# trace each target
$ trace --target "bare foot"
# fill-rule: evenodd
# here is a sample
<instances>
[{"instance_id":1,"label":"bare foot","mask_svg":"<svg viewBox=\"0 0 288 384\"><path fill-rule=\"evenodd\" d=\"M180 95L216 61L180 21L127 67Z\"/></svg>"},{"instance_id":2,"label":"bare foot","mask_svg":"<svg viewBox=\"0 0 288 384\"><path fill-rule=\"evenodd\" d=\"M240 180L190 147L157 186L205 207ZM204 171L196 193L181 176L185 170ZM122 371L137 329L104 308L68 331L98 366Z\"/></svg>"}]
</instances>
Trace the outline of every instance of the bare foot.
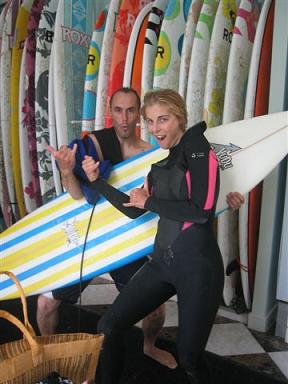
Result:
<instances>
[{"instance_id":1,"label":"bare foot","mask_svg":"<svg viewBox=\"0 0 288 384\"><path fill-rule=\"evenodd\" d=\"M175 369L178 365L173 355L166 351L158 348L153 345L154 346L144 346L144 353L151 358L155 360L159 363L171 369Z\"/></svg>"}]
</instances>

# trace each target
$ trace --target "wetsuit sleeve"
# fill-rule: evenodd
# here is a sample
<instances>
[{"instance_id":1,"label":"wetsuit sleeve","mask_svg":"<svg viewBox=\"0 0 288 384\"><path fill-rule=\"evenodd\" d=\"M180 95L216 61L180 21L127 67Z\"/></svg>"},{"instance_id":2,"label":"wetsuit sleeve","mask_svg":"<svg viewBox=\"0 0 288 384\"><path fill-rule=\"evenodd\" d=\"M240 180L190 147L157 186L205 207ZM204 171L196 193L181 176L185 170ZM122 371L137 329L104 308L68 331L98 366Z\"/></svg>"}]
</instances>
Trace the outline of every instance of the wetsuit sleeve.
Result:
<instances>
[{"instance_id":1,"label":"wetsuit sleeve","mask_svg":"<svg viewBox=\"0 0 288 384\"><path fill-rule=\"evenodd\" d=\"M158 199L152 196L148 198L145 204L145 208L158 214L163 217L182 222L205 223L214 213L218 192L218 163L216 157L204 135L198 135L192 140L185 144L183 158L184 156L183 165L187 168L186 175L186 181L188 193L187 200L166 200Z\"/></svg>"},{"instance_id":2,"label":"wetsuit sleeve","mask_svg":"<svg viewBox=\"0 0 288 384\"><path fill-rule=\"evenodd\" d=\"M104 179L100 178L95 181L91 183L92 188L95 189L102 195L116 208L129 218L134 219L144 214L147 211L136 207L126 207L122 205L129 202L129 196L115 188L111 185L107 183Z\"/></svg>"}]
</instances>

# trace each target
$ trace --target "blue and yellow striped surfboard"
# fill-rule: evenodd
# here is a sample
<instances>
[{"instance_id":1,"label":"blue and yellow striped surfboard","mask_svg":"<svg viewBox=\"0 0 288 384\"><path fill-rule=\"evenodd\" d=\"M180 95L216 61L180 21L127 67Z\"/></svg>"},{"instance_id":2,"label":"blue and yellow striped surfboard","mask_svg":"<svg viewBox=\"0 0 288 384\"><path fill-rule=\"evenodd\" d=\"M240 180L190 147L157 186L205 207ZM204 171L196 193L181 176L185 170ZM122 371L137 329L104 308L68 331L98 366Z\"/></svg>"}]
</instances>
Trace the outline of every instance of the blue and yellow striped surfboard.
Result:
<instances>
[{"instance_id":1,"label":"blue and yellow striped surfboard","mask_svg":"<svg viewBox=\"0 0 288 384\"><path fill-rule=\"evenodd\" d=\"M1 234L1 254L0 269L13 271L21 282L26 295L34 294L47 291L79 280L81 259L84 244L84 240L92 208L85 200L75 201L66 192L25 217ZM157 215L149 213L135 220L130 220L109 204L104 198L100 198L97 205L89 232L84 259L83 275L84 279L100 274L136 259L150 252L156 229ZM143 176L149 171L151 163L159 160L165 156L165 151L157 150L152 150L126 161L115 167L111 174L109 182L126 192L143 184ZM1 277L0 284L0 299L8 299L17 297L17 292L9 280Z\"/></svg>"},{"instance_id":2,"label":"blue and yellow striped surfboard","mask_svg":"<svg viewBox=\"0 0 288 384\"><path fill-rule=\"evenodd\" d=\"M0 234L0 270L8 270L14 273L20 281L27 296L47 291L79 281L81 260L86 232L93 207L84 200L74 200L65 193L31 213ZM257 184L287 155L288 123L288 111L240 121L206 130L205 134L218 158L220 166L220 190L216 210L217 215L227 208L226 196L229 191L237 191L244 194L249 191ZM82 278L87 279L104 273L140 258L151 252L156 230L158 218L156 214L148 212L136 219L132 220L126 217L102 197L97 202L86 244ZM144 176L149 172L151 164L163 159L167 154L166 150L152 149L115 166L108 182L125 192L143 184ZM0 276L0 301L18 297L17 289L6 276Z\"/></svg>"}]
</instances>

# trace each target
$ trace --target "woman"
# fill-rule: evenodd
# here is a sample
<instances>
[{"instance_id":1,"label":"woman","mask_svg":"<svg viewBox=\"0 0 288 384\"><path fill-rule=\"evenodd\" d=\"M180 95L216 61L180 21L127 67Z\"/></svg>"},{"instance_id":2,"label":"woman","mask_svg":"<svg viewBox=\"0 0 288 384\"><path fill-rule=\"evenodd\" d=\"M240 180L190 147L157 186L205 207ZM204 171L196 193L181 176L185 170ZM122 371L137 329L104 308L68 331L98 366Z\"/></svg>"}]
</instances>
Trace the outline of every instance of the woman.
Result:
<instances>
[{"instance_id":1,"label":"woman","mask_svg":"<svg viewBox=\"0 0 288 384\"><path fill-rule=\"evenodd\" d=\"M163 160L153 165L143 188L138 188L132 191L129 198L117 191L100 179L96 180L95 187L113 204L130 217L134 217L148 210L158 213L160 217L151 260L133 277L98 323L98 331L105 333L105 342L101 358L101 384L115 384L119 379L122 367L123 345L123 335L127 329L174 295L178 296L179 329L178 334L178 350L179 364L185 369L189 383L201 383L199 372L199 364L221 299L224 277L221 255L213 233L212 224L219 187L219 173L216 157L203 134L206 128L205 123L200 123L186 131L187 115L185 104L179 94L172 90L163 89L149 92L145 95L142 114L150 132L162 148L169 149L169 155ZM98 176L97 164L87 157L82 165L90 181Z\"/></svg>"}]
</instances>

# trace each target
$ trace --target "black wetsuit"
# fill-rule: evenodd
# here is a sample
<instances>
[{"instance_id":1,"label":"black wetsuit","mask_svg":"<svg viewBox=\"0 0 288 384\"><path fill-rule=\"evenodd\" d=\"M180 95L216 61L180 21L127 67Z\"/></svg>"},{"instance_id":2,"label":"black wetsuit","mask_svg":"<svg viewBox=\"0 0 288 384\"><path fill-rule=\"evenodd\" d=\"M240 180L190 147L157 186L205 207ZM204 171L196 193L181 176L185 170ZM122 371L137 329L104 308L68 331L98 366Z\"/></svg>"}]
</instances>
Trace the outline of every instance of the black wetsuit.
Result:
<instances>
[{"instance_id":1,"label":"black wetsuit","mask_svg":"<svg viewBox=\"0 0 288 384\"><path fill-rule=\"evenodd\" d=\"M184 134L179 144L171 149L168 157L152 166L148 179L151 195L145 203L145 209L158 213L160 217L152 257L128 283L98 323L98 331L104 333L106 337L101 358L101 384L114 384L118 382L122 367L123 347L122 343L124 331L151 312L174 295L178 295L179 326L178 349L179 363L188 373L193 372L204 349L221 299L224 280L222 258L212 228L212 220L214 215L219 186L219 172L216 158L203 134L206 125L202 123L193 127ZM102 180L95 181L96 189L128 216L135 217L144 212L139 209L123 208L122 202L129 199ZM117 192L121 203L117 203Z\"/></svg>"},{"instance_id":2,"label":"black wetsuit","mask_svg":"<svg viewBox=\"0 0 288 384\"><path fill-rule=\"evenodd\" d=\"M104 160L109 160L114 165L120 163L123 159L120 143L113 127L110 129L104 129L92 132L95 136L100 146ZM147 259L145 258L139 260L120 268L114 270L110 274L113 279L118 290L121 290L123 287L130 279L143 265ZM73 304L77 302L81 292L88 286L91 280L84 280L81 285L81 291L79 283L69 286L53 290L52 294L55 299L71 303Z\"/></svg>"}]
</instances>

